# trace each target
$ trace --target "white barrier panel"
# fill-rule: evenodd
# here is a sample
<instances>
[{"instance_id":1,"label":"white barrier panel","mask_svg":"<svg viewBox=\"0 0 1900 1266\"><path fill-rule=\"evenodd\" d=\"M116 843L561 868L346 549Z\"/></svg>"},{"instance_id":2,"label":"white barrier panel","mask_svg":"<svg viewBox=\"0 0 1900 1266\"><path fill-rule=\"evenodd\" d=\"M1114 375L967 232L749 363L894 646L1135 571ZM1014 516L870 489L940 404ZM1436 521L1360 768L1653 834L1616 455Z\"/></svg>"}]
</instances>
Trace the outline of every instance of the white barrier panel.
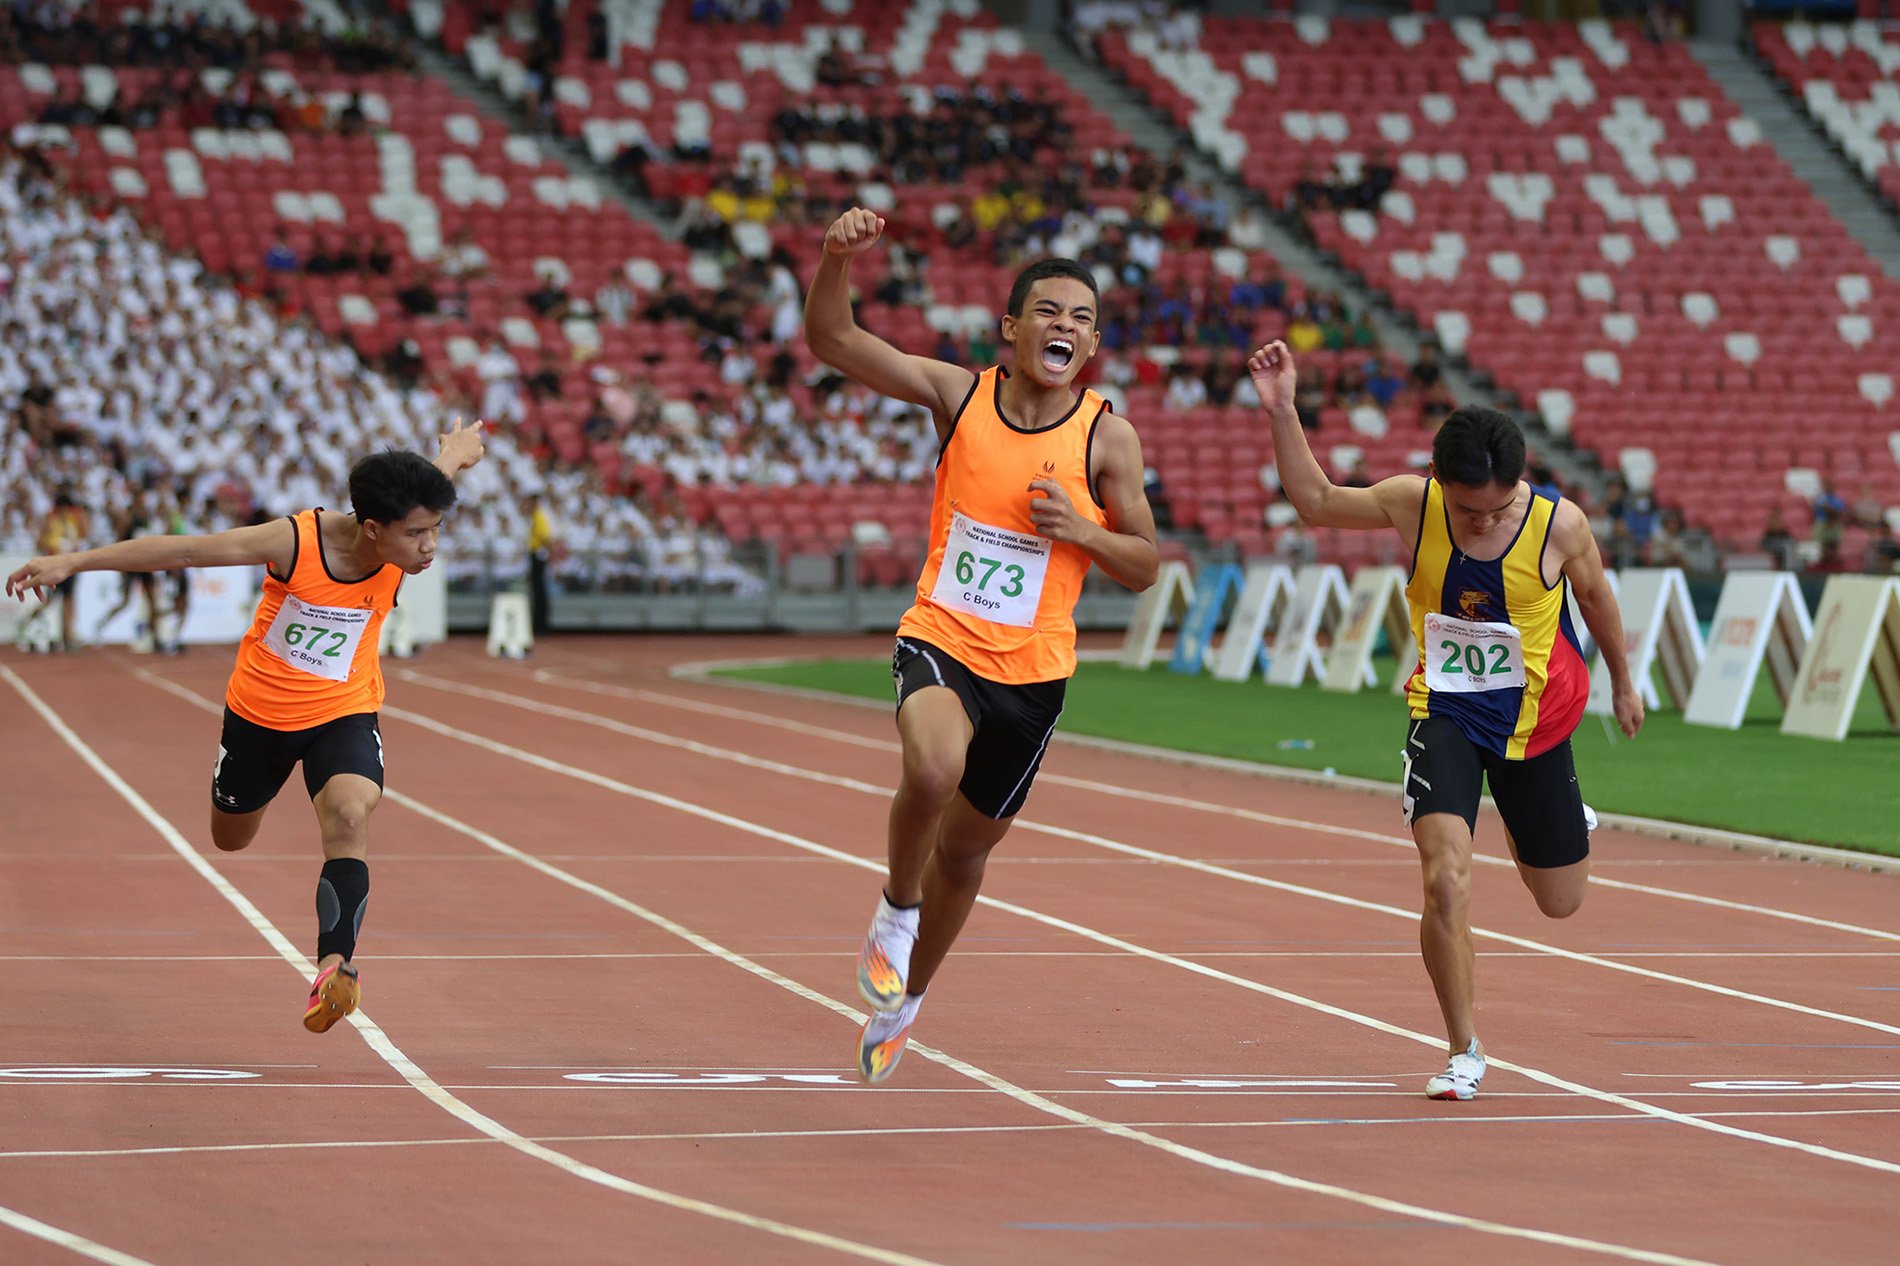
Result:
<instances>
[{"instance_id":1,"label":"white barrier panel","mask_svg":"<svg viewBox=\"0 0 1900 1266\"><path fill-rule=\"evenodd\" d=\"M1328 690L1355 692L1378 681L1371 664L1378 633L1382 626L1399 665L1391 689L1401 692L1416 663L1409 605L1405 596L1406 570L1395 566L1364 566L1355 574L1347 598L1345 618L1328 654L1322 686Z\"/></svg>"},{"instance_id":2,"label":"white barrier panel","mask_svg":"<svg viewBox=\"0 0 1900 1266\"><path fill-rule=\"evenodd\" d=\"M1836 740L1845 739L1864 680L1872 668L1890 724L1900 730L1900 582L1890 577L1836 575L1829 578L1780 732Z\"/></svg>"},{"instance_id":3,"label":"white barrier panel","mask_svg":"<svg viewBox=\"0 0 1900 1266\"><path fill-rule=\"evenodd\" d=\"M430 568L404 579L398 594L397 605L384 622L380 647L381 653L407 659L419 649L445 641L447 634L447 573L442 555L439 551L435 561Z\"/></svg>"},{"instance_id":4,"label":"white barrier panel","mask_svg":"<svg viewBox=\"0 0 1900 1266\"><path fill-rule=\"evenodd\" d=\"M1647 709L1661 706L1652 678L1652 668L1660 665L1671 702L1678 710L1685 708L1703 659L1703 643L1683 573L1679 568L1635 568L1622 574L1619 595L1629 669ZM1601 656L1594 665L1587 712L1608 716L1613 714L1611 683Z\"/></svg>"},{"instance_id":5,"label":"white barrier panel","mask_svg":"<svg viewBox=\"0 0 1900 1266\"><path fill-rule=\"evenodd\" d=\"M1246 681L1256 665L1266 659L1265 634L1277 618L1282 618L1293 597L1294 573L1287 565L1275 562L1258 562L1247 567L1240 595L1215 658L1213 675L1221 681Z\"/></svg>"},{"instance_id":6,"label":"white barrier panel","mask_svg":"<svg viewBox=\"0 0 1900 1266\"><path fill-rule=\"evenodd\" d=\"M1267 679L1272 685L1299 686L1310 676L1323 677L1324 663L1318 648L1318 634L1336 629L1344 613L1347 591L1342 569L1334 564L1309 564L1299 569L1292 601L1270 651Z\"/></svg>"},{"instance_id":7,"label":"white barrier panel","mask_svg":"<svg viewBox=\"0 0 1900 1266\"><path fill-rule=\"evenodd\" d=\"M491 656L523 659L534 644L528 595L519 592L499 592L492 599L486 652Z\"/></svg>"},{"instance_id":8,"label":"white barrier panel","mask_svg":"<svg viewBox=\"0 0 1900 1266\"><path fill-rule=\"evenodd\" d=\"M413 657L417 650L414 622L406 606L399 603L385 618L381 627L378 649L379 655L400 659Z\"/></svg>"},{"instance_id":9,"label":"white barrier panel","mask_svg":"<svg viewBox=\"0 0 1900 1266\"><path fill-rule=\"evenodd\" d=\"M1706 655L1683 718L1690 724L1739 729L1763 662L1767 661L1777 693L1785 710L1795 685L1797 667L1811 635L1811 621L1794 575L1784 572L1735 572L1726 578L1711 626Z\"/></svg>"},{"instance_id":10,"label":"white barrier panel","mask_svg":"<svg viewBox=\"0 0 1900 1266\"><path fill-rule=\"evenodd\" d=\"M1178 560L1161 563L1156 582L1140 595L1119 656L1119 663L1126 668L1144 670L1152 665L1164 626L1171 619L1186 612L1193 602L1194 586L1187 564Z\"/></svg>"},{"instance_id":11,"label":"white barrier panel","mask_svg":"<svg viewBox=\"0 0 1900 1266\"><path fill-rule=\"evenodd\" d=\"M1169 665L1172 672L1196 674L1212 667L1211 646L1227 599L1241 587L1242 570L1231 562L1205 566L1194 582L1194 599L1182 619Z\"/></svg>"},{"instance_id":12,"label":"white barrier panel","mask_svg":"<svg viewBox=\"0 0 1900 1266\"><path fill-rule=\"evenodd\" d=\"M259 567L237 566L189 570L185 620L177 632L179 641L194 644L229 644L238 642L249 627L257 605L263 572ZM100 629L97 622L120 605L123 592L120 572L84 572L74 577L78 634L84 642L101 644L132 644L140 640L140 626L147 618L143 598L132 580L134 601ZM0 640L14 640L18 634L20 621L39 604L30 597L24 602L0 596ZM170 574L155 577L160 605L169 605L176 591L176 579ZM0 577L9 574L32 556L22 554L0 556ZM52 622L57 637L57 611L49 611L38 623Z\"/></svg>"},{"instance_id":13,"label":"white barrier panel","mask_svg":"<svg viewBox=\"0 0 1900 1266\"><path fill-rule=\"evenodd\" d=\"M418 575L407 578L400 593L400 604L408 609L417 644L424 647L445 641L448 635L448 571L443 551L439 551L432 566Z\"/></svg>"},{"instance_id":14,"label":"white barrier panel","mask_svg":"<svg viewBox=\"0 0 1900 1266\"><path fill-rule=\"evenodd\" d=\"M0 641L12 642L18 637L21 623L39 604L30 594L25 600L10 598L0 590ZM30 560L31 554L0 552L0 581Z\"/></svg>"}]
</instances>

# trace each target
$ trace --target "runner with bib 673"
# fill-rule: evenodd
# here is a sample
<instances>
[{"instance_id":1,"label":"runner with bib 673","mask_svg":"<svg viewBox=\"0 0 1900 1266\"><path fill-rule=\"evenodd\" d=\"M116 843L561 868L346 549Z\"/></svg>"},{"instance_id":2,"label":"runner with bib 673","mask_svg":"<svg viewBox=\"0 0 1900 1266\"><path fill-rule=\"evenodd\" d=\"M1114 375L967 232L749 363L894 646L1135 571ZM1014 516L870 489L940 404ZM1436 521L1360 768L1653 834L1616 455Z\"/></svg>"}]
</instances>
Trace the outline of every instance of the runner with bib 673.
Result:
<instances>
[{"instance_id":1,"label":"runner with bib 673","mask_svg":"<svg viewBox=\"0 0 1900 1266\"><path fill-rule=\"evenodd\" d=\"M806 305L806 339L814 354L873 390L930 409L940 441L929 549L913 605L900 622L893 664L903 769L888 821L888 879L858 961L858 989L874 1011L860 1035L857 1068L866 1081L883 1081L896 1067L926 989L972 910L988 857L1024 803L1055 725L1075 659L1074 607L1091 564L1134 591L1151 586L1159 570L1152 511L1145 497L1141 449L1135 430L1094 391L1076 392L1074 380L1098 347L1099 293L1091 273L1074 260L1048 259L1028 266L1015 278L1000 329L1013 354L1013 368L969 369L901 351L856 325L850 300L849 261L877 243L885 222L872 211L856 207L830 225Z\"/></svg>"},{"instance_id":2,"label":"runner with bib 673","mask_svg":"<svg viewBox=\"0 0 1900 1266\"><path fill-rule=\"evenodd\" d=\"M1585 895L1592 814L1582 801L1569 742L1589 695L1589 675L1565 600L1571 592L1610 673L1615 720L1633 738L1643 724L1643 705L1627 666L1622 618L1586 517L1576 504L1525 483L1526 445L1517 424L1497 410L1467 405L1451 413L1434 437L1430 475L1394 475L1368 488L1334 486L1314 458L1293 406L1297 369L1285 343L1273 342L1253 353L1248 367L1269 420L1281 484L1304 523L1335 528L1395 531L1415 555L1407 593L1418 660L1407 687L1410 718L1405 735L1403 809L1422 862L1424 894L1420 947L1448 1033L1450 1065L1426 1084L1433 1099L1473 1099L1487 1067L1473 1017L1473 956L1469 920L1471 858L1480 796L1488 779L1520 877L1545 915L1562 919L1577 911Z\"/></svg>"}]
</instances>

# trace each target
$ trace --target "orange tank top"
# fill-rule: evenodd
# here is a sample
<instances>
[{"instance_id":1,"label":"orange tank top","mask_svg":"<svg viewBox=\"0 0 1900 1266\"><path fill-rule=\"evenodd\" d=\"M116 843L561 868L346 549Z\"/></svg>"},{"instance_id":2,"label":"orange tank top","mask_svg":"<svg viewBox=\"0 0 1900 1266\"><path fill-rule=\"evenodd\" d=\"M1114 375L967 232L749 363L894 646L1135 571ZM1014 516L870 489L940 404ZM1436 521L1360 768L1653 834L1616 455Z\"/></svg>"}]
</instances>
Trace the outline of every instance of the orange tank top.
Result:
<instances>
[{"instance_id":1,"label":"orange tank top","mask_svg":"<svg viewBox=\"0 0 1900 1266\"><path fill-rule=\"evenodd\" d=\"M320 546L320 510L313 509L291 517L297 539L288 577L281 579L267 569L262 596L251 626L241 643L225 701L238 716L269 729L291 731L311 728L343 716L378 711L385 695L378 646L382 623L394 606L404 572L390 564L359 580L341 580L332 572Z\"/></svg>"},{"instance_id":2,"label":"orange tank top","mask_svg":"<svg viewBox=\"0 0 1900 1266\"><path fill-rule=\"evenodd\" d=\"M1007 370L997 367L983 371L955 417L938 462L931 520L931 548L918 582L916 601L901 620L897 634L916 637L942 648L978 676L1007 685L1067 679L1076 670L1074 609L1092 559L1079 547L1037 536L1031 517L1030 481L1048 477L1060 483L1082 517L1106 527L1106 514L1095 497L1088 471L1094 427L1108 405L1098 393L1086 390L1062 420L1037 430L1025 430L1006 418L999 396Z\"/></svg>"}]
</instances>

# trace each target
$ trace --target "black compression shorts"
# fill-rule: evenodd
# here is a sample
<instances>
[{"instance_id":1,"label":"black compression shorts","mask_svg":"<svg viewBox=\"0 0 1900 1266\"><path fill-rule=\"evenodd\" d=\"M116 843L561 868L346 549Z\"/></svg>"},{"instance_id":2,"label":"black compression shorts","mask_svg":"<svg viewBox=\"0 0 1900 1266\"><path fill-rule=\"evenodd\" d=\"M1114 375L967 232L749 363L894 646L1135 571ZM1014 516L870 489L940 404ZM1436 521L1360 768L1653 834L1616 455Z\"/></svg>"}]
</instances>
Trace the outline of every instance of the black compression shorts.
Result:
<instances>
[{"instance_id":1,"label":"black compression shorts","mask_svg":"<svg viewBox=\"0 0 1900 1266\"><path fill-rule=\"evenodd\" d=\"M916 690L941 685L957 693L975 731L966 752L964 773L958 788L975 809L996 820L1014 816L1026 800L1063 705L1067 679L1020 685L1001 684L976 675L942 649L916 638L898 638L892 664L898 710Z\"/></svg>"},{"instance_id":2,"label":"black compression shorts","mask_svg":"<svg viewBox=\"0 0 1900 1266\"><path fill-rule=\"evenodd\" d=\"M1535 757L1511 761L1476 746L1451 718L1442 716L1410 720L1406 734L1403 806L1408 824L1429 813L1448 813L1461 817L1475 831L1479 801L1486 782L1523 865L1535 868L1556 868L1580 862L1589 854L1589 829L1568 739Z\"/></svg>"},{"instance_id":3,"label":"black compression shorts","mask_svg":"<svg viewBox=\"0 0 1900 1266\"><path fill-rule=\"evenodd\" d=\"M382 743L377 713L351 714L305 730L283 731L260 726L225 708L218 760L214 771L213 804L218 811L241 815L263 808L276 796L294 767L301 761L306 791L313 800L331 778L339 774L359 774L383 786L384 774Z\"/></svg>"}]
</instances>

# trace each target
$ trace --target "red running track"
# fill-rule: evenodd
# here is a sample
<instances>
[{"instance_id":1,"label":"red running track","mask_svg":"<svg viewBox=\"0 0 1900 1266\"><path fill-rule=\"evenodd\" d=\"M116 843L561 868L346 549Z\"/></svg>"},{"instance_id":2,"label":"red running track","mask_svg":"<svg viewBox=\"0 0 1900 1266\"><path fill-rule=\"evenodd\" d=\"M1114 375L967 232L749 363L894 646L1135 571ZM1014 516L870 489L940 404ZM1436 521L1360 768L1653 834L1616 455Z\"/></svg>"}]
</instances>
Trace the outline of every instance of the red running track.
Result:
<instances>
[{"instance_id":1,"label":"red running track","mask_svg":"<svg viewBox=\"0 0 1900 1266\"><path fill-rule=\"evenodd\" d=\"M294 779L248 852L217 855L204 833L226 655L0 657L0 941L11 1021L0 1063L0 1262L205 1266L395 1263L1294 1261L1482 1266L1543 1262L1893 1263L1900 1238L1900 924L1892 878L1601 831L1591 898L1571 921L1542 920L1483 823L1476 879L1481 1031L1495 1060L1480 1100L1459 1106L1420 1097L1444 1050L1416 945L1417 868L1391 798L1060 741L921 1019L904 1066L886 1087L855 1084L852 956L875 899L896 750L889 711L674 677L671 667L709 654L883 653L884 640L554 639L526 664L496 661L458 640L390 670L389 795L372 825L375 886L362 946L365 1016L318 1038L300 1028L317 849Z\"/></svg>"}]
</instances>

